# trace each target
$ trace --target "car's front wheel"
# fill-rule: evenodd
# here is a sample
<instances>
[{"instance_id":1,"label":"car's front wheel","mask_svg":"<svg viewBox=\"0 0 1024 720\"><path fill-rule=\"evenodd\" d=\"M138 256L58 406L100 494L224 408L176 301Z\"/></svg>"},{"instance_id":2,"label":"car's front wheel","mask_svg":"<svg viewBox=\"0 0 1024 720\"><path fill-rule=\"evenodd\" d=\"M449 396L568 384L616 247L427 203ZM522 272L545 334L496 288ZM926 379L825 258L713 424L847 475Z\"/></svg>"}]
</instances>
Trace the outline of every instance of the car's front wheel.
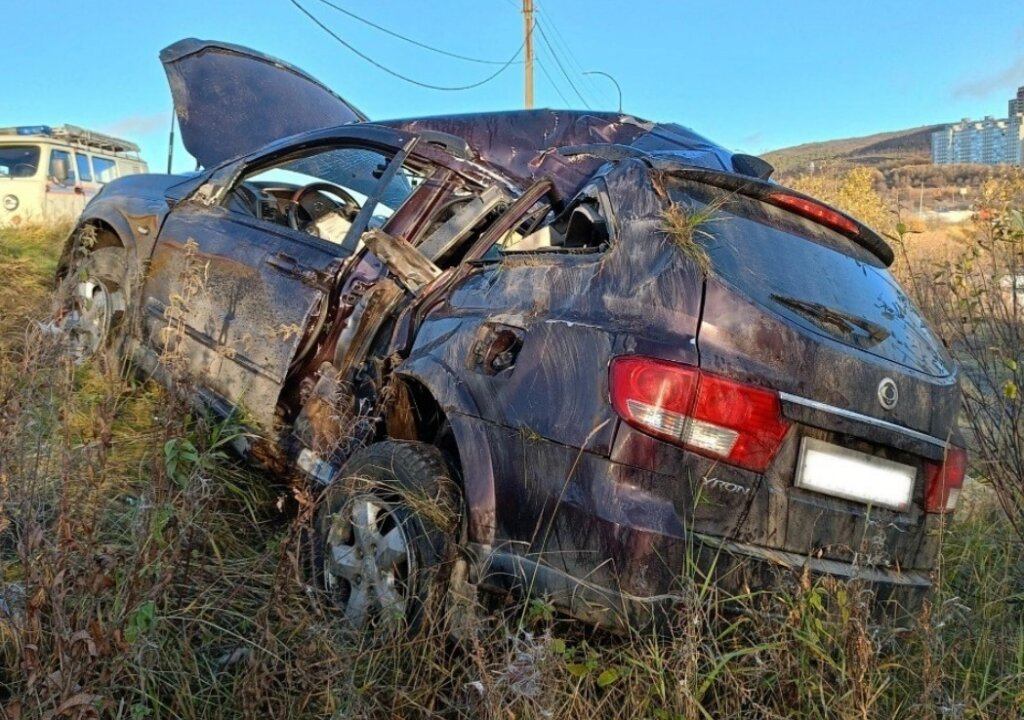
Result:
<instances>
[{"instance_id":1,"label":"car's front wheel","mask_svg":"<svg viewBox=\"0 0 1024 720\"><path fill-rule=\"evenodd\" d=\"M78 365L108 347L118 350L125 329L128 304L128 252L119 244L111 242L103 246L96 246L97 234L88 228L82 228L76 237L70 260L59 290L61 296L56 325L66 338L69 352Z\"/></svg>"},{"instance_id":2,"label":"car's front wheel","mask_svg":"<svg viewBox=\"0 0 1024 720\"><path fill-rule=\"evenodd\" d=\"M404 633L415 635L423 629L445 594L453 560L462 503L442 453L432 445L416 442L387 441L374 444L352 456L342 470L341 477L325 491L316 515L313 542L313 572L331 604L341 612L351 627L380 640Z\"/></svg>"}]
</instances>

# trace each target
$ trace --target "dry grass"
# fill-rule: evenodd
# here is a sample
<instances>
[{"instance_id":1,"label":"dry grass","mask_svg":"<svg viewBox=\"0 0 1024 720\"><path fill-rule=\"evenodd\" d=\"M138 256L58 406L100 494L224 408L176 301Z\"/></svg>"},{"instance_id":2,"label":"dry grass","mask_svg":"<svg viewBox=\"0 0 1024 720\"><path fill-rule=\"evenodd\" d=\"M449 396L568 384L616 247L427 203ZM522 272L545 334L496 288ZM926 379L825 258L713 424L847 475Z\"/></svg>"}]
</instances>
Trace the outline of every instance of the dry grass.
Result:
<instances>
[{"instance_id":1,"label":"dry grass","mask_svg":"<svg viewBox=\"0 0 1024 720\"><path fill-rule=\"evenodd\" d=\"M22 335L28 320L43 316L51 301L54 275L61 246L69 231L67 227L45 227L41 226L22 230L12 230L0 229L0 266L3 280L0 287L0 348L8 348L18 343L15 336Z\"/></svg>"},{"instance_id":2,"label":"dry grass","mask_svg":"<svg viewBox=\"0 0 1024 720\"><path fill-rule=\"evenodd\" d=\"M661 215L662 231L696 267L702 276L706 277L712 269L712 263L706 250L700 242L700 237L710 239L711 235L703 227L715 221L718 211L727 200L723 198L693 211L675 202L670 203Z\"/></svg>"},{"instance_id":3,"label":"dry grass","mask_svg":"<svg viewBox=\"0 0 1024 720\"><path fill-rule=\"evenodd\" d=\"M697 588L667 638L640 631L610 637L557 617L543 601L436 617L431 633L373 648L348 634L339 619L307 585L299 565L299 538L304 519L285 484L241 466L228 450L237 427L188 413L183 397L121 375L116 364L99 359L84 367L71 367L52 338L28 329L5 338L0 383L0 556L5 602L0 609L0 717L11 718L559 718L976 718L1019 718L1024 711L1024 554L982 487L976 489L945 541L941 577L931 606L909 634L873 626L857 585L797 578L791 590L763 598L723 598ZM41 257L20 269L19 282L45 287L53 260ZM728 602L748 607L741 615L718 612ZM4 276L20 256L0 256ZM41 301L23 310L27 318L48 305Z\"/></svg>"}]
</instances>

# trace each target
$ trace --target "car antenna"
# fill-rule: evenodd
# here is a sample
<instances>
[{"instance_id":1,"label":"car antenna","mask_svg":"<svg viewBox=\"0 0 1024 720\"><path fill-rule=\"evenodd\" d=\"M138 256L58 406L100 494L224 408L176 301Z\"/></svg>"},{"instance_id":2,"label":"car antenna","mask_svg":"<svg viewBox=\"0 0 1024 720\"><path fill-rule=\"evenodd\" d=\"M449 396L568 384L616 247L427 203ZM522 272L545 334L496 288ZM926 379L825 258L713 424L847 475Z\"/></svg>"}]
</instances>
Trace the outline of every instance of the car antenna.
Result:
<instances>
[{"instance_id":1,"label":"car antenna","mask_svg":"<svg viewBox=\"0 0 1024 720\"><path fill-rule=\"evenodd\" d=\"M167 170L167 174L172 174L172 168L174 144L174 139L175 135L174 131L175 125L175 114L172 110L170 128L168 149Z\"/></svg>"}]
</instances>

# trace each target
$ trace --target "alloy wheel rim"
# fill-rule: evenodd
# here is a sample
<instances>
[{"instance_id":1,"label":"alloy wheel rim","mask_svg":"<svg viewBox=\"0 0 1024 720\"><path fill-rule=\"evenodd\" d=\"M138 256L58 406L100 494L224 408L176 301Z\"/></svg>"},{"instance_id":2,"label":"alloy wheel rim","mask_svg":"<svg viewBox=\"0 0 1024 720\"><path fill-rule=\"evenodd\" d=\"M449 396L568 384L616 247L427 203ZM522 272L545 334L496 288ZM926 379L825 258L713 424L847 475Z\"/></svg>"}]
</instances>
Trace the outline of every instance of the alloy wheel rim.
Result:
<instances>
[{"instance_id":1,"label":"alloy wheel rim","mask_svg":"<svg viewBox=\"0 0 1024 720\"><path fill-rule=\"evenodd\" d=\"M101 282L92 277L79 282L75 285L70 309L60 321L61 328L68 339L70 352L76 364L80 364L93 355L103 347L109 335L112 323L117 313L124 311L125 305L123 295L119 290L111 291Z\"/></svg>"},{"instance_id":2,"label":"alloy wheel rim","mask_svg":"<svg viewBox=\"0 0 1024 720\"><path fill-rule=\"evenodd\" d=\"M394 513L394 507L372 496L358 496L329 518L324 559L325 588L343 610L345 617L353 628L363 629L371 626L393 630L403 625L407 616L409 583L415 569L415 559L404 525Z\"/></svg>"}]
</instances>

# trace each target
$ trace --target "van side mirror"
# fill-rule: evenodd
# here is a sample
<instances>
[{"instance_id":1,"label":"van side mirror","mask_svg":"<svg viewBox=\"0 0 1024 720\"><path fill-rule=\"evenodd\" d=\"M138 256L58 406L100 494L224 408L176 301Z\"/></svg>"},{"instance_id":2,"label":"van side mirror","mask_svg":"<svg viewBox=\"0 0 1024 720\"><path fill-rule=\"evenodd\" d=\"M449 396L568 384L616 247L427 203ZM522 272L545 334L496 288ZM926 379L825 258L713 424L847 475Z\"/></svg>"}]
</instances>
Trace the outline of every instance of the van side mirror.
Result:
<instances>
[{"instance_id":1,"label":"van side mirror","mask_svg":"<svg viewBox=\"0 0 1024 720\"><path fill-rule=\"evenodd\" d=\"M68 161L64 158L53 158L50 165L51 175L54 179L63 184L66 182L69 176L69 172Z\"/></svg>"}]
</instances>

